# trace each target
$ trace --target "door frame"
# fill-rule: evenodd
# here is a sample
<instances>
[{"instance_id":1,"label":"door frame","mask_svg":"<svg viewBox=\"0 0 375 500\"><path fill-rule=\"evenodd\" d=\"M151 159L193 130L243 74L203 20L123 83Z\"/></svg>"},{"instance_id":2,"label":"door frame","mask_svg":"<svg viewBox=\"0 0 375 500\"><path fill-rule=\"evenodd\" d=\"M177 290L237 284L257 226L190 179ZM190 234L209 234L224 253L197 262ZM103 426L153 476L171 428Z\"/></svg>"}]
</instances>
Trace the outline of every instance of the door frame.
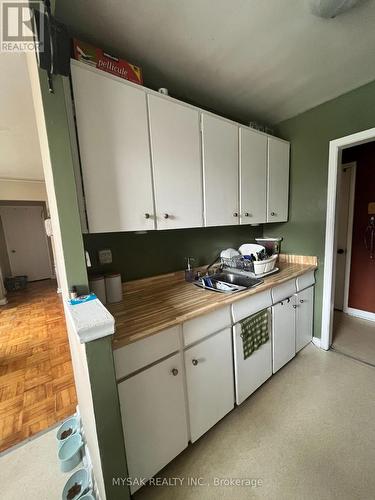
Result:
<instances>
[{"instance_id":1,"label":"door frame","mask_svg":"<svg viewBox=\"0 0 375 500\"><path fill-rule=\"evenodd\" d=\"M329 146L328 178L325 247L323 289L322 321L321 334L321 348L328 351L332 342L332 335L334 304L336 256L337 248L337 233L336 216L338 189L341 171L340 170L343 149L367 143L375 140L375 128L371 128L357 133L346 136L330 141Z\"/></svg>"},{"instance_id":2,"label":"door frame","mask_svg":"<svg viewBox=\"0 0 375 500\"><path fill-rule=\"evenodd\" d=\"M5 207L21 207L40 207L45 219L48 217L48 211L46 202L42 201L31 201L9 200L11 201L4 200L0 200L0 208ZM41 278L41 280L46 279L55 279L56 277L54 273L54 260L52 250L51 242L46 233L44 233L45 241L47 249L48 263L50 274L49 278ZM8 256L10 268L12 275L15 274L13 270L11 261L10 256L10 248L5 231L4 230L4 235L6 246L6 252ZM41 281L39 280L33 280L36 281Z\"/></svg>"},{"instance_id":3,"label":"door frame","mask_svg":"<svg viewBox=\"0 0 375 500\"><path fill-rule=\"evenodd\" d=\"M352 242L353 219L354 215L355 191L357 164L356 161L344 164L342 164L342 169L351 169L350 191L349 196L348 218L347 223L346 255L345 264L344 290L343 305L343 312L348 314L348 303L349 297L350 277L351 264Z\"/></svg>"}]
</instances>

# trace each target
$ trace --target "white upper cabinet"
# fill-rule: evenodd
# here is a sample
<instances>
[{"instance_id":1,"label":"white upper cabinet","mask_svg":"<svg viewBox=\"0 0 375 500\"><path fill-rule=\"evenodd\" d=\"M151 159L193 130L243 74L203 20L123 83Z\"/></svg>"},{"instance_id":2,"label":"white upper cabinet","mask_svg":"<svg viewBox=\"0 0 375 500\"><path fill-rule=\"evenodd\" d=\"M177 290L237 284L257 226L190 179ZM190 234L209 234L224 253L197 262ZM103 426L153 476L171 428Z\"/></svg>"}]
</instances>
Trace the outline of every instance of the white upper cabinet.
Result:
<instances>
[{"instance_id":1,"label":"white upper cabinet","mask_svg":"<svg viewBox=\"0 0 375 500\"><path fill-rule=\"evenodd\" d=\"M136 85L77 61L72 61L71 68L84 196L79 195L86 207L89 233L172 229L287 221L289 184L289 143L267 135Z\"/></svg>"},{"instance_id":2,"label":"white upper cabinet","mask_svg":"<svg viewBox=\"0 0 375 500\"><path fill-rule=\"evenodd\" d=\"M267 222L285 222L288 218L288 205L289 183L289 153L290 143L274 138L270 137L268 139L268 182L267 205Z\"/></svg>"},{"instance_id":3,"label":"white upper cabinet","mask_svg":"<svg viewBox=\"0 0 375 500\"><path fill-rule=\"evenodd\" d=\"M147 114L146 96L143 88L127 85L104 72L91 69L86 66L72 63L72 77L82 172L89 228L89 232L98 232L150 230L155 228Z\"/></svg>"},{"instance_id":4,"label":"white upper cabinet","mask_svg":"<svg viewBox=\"0 0 375 500\"><path fill-rule=\"evenodd\" d=\"M193 227L202 227L203 221L202 178L199 121L199 112L195 109L155 95L149 95L150 135L154 178L157 225L157 229L173 229Z\"/></svg>"},{"instance_id":5,"label":"white upper cabinet","mask_svg":"<svg viewBox=\"0 0 375 500\"><path fill-rule=\"evenodd\" d=\"M267 136L248 129L240 127L240 223L244 224L263 223L267 221L266 194L267 196Z\"/></svg>"},{"instance_id":6,"label":"white upper cabinet","mask_svg":"<svg viewBox=\"0 0 375 500\"><path fill-rule=\"evenodd\" d=\"M203 159L204 187L205 211L205 226L234 225L239 223L238 178L238 126L218 117L202 113L202 137Z\"/></svg>"}]
</instances>

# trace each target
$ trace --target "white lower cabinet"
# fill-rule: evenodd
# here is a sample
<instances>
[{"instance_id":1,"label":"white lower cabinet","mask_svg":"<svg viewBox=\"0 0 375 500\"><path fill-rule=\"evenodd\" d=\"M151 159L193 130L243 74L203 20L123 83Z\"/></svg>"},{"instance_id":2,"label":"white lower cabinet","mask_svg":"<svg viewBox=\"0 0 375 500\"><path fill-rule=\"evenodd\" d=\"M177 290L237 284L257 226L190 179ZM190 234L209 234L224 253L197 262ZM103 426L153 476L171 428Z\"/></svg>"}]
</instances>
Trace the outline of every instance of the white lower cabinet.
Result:
<instances>
[{"instance_id":1,"label":"white lower cabinet","mask_svg":"<svg viewBox=\"0 0 375 500\"><path fill-rule=\"evenodd\" d=\"M272 334L273 340L272 344L273 350L273 373L277 372L282 367L295 356L296 350L295 307L295 297L292 296L272 306Z\"/></svg>"},{"instance_id":2,"label":"white lower cabinet","mask_svg":"<svg viewBox=\"0 0 375 500\"><path fill-rule=\"evenodd\" d=\"M126 452L129 476L151 478L181 452L188 444L187 426L183 374L182 355L179 353L125 380L118 385ZM137 490L137 485L130 488L132 493Z\"/></svg>"},{"instance_id":3,"label":"white lower cabinet","mask_svg":"<svg viewBox=\"0 0 375 500\"><path fill-rule=\"evenodd\" d=\"M231 340L231 329L228 328L187 349L184 354L187 383L188 404L190 423L191 441L194 442L229 412L234 406L234 391L232 345Z\"/></svg>"},{"instance_id":4,"label":"white lower cabinet","mask_svg":"<svg viewBox=\"0 0 375 500\"><path fill-rule=\"evenodd\" d=\"M309 343L312 337L314 287L308 285L314 279L310 277L305 283L306 288L296 293L296 284L294 280L236 302L230 310L227 306L186 322L182 326L172 327L154 336L117 350L115 360L117 378L126 377L118 386L129 476L151 478L178 455L188 445L188 441L194 442L233 409L235 400L239 405L269 378L295 356L296 352ZM245 360L243 356L243 348L239 321L248 316L271 306L272 324L269 341L261 346ZM129 489L134 493L139 487L133 486Z\"/></svg>"},{"instance_id":5,"label":"white lower cabinet","mask_svg":"<svg viewBox=\"0 0 375 500\"><path fill-rule=\"evenodd\" d=\"M235 324L233 328L234 362L235 370L235 387L236 403L239 405L266 381L272 374L272 360L271 337L270 331L270 338L266 343L262 345L246 359L244 359L243 352L243 344L241 336L241 328L239 324Z\"/></svg>"},{"instance_id":6,"label":"white lower cabinet","mask_svg":"<svg viewBox=\"0 0 375 500\"><path fill-rule=\"evenodd\" d=\"M297 293L295 297L296 304L296 352L300 351L304 347L312 340L313 330L313 316L314 294L314 287L310 285L310 287Z\"/></svg>"}]
</instances>

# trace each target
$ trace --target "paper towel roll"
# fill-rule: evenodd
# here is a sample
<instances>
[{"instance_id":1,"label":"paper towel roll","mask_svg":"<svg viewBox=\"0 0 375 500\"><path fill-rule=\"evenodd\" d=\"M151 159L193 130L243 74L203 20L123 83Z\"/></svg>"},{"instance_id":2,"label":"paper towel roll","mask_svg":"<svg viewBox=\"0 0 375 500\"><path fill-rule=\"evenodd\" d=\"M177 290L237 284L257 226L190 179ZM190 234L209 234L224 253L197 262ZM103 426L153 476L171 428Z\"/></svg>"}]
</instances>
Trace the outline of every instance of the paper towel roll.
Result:
<instances>
[{"instance_id":1,"label":"paper towel roll","mask_svg":"<svg viewBox=\"0 0 375 500\"><path fill-rule=\"evenodd\" d=\"M121 275L118 273L111 273L105 275L105 282L107 302L112 303L120 302L122 299L122 290Z\"/></svg>"}]
</instances>

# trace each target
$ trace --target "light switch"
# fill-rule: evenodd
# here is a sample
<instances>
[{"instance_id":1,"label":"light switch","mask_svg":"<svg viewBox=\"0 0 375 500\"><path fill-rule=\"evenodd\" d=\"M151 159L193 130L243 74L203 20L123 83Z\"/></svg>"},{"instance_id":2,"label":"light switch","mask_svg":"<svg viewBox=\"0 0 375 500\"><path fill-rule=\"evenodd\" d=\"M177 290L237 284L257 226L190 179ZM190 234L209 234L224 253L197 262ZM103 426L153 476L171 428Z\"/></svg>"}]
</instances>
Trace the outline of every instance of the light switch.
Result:
<instances>
[{"instance_id":1,"label":"light switch","mask_svg":"<svg viewBox=\"0 0 375 500\"><path fill-rule=\"evenodd\" d=\"M111 264L112 262L112 253L110 249L104 249L98 251L99 263L102 264Z\"/></svg>"}]
</instances>

